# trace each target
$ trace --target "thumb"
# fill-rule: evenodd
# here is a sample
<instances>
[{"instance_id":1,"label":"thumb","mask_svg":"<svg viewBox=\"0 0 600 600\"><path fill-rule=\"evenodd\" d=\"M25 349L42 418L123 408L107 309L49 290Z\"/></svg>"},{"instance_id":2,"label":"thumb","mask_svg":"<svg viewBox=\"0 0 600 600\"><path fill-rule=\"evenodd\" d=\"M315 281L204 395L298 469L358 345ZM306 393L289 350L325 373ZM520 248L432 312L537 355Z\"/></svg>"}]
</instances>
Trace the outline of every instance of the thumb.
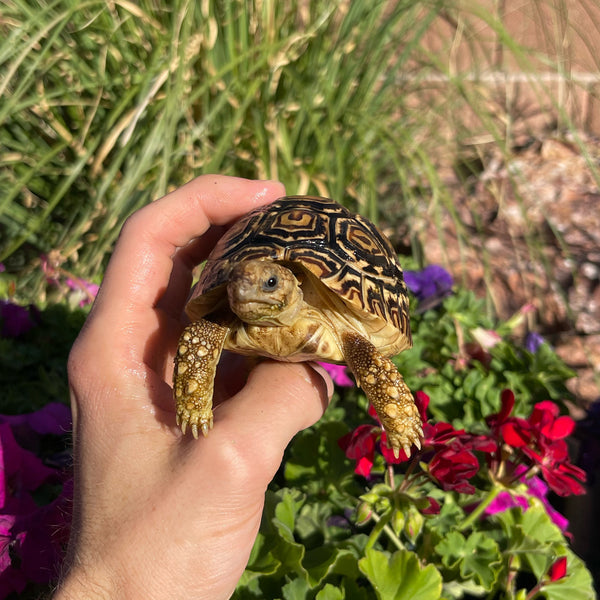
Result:
<instances>
[{"instance_id":1,"label":"thumb","mask_svg":"<svg viewBox=\"0 0 600 600\"><path fill-rule=\"evenodd\" d=\"M254 482L266 487L278 469L286 446L298 432L312 425L323 415L333 392L333 383L325 370L313 363L289 363L274 361L265 361L256 366L252 371L244 388L233 397L217 406L214 413L214 427L204 441L213 443L219 447L221 455L227 447L229 469L235 468L241 478L254 477Z\"/></svg>"}]
</instances>

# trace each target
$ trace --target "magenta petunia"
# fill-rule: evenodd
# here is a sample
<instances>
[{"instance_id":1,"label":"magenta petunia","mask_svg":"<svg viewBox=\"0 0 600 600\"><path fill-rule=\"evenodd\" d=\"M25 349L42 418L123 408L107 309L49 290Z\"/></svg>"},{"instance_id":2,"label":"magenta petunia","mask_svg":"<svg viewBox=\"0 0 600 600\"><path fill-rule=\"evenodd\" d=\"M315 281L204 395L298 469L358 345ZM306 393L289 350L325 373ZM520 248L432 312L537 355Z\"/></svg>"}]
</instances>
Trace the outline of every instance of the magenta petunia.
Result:
<instances>
[{"instance_id":1,"label":"magenta petunia","mask_svg":"<svg viewBox=\"0 0 600 600\"><path fill-rule=\"evenodd\" d=\"M7 338L16 338L26 333L34 327L35 323L31 311L28 307L24 307L5 300L0 300L0 336Z\"/></svg>"},{"instance_id":2,"label":"magenta petunia","mask_svg":"<svg viewBox=\"0 0 600 600\"><path fill-rule=\"evenodd\" d=\"M8 424L0 422L0 482L1 488L0 492L2 501L1 509L11 503L11 511L15 514L21 514L29 509L31 505L31 499L29 493L54 476L55 471L49 467L45 466L36 455L22 448L16 443L12 430Z\"/></svg>"},{"instance_id":3,"label":"magenta petunia","mask_svg":"<svg viewBox=\"0 0 600 600\"><path fill-rule=\"evenodd\" d=\"M23 591L28 582L46 584L56 578L58 567L62 561L69 531L72 500L72 484L66 481L59 496L52 503L40 506L34 499L34 495L45 483L60 484L63 478L62 472L46 466L38 456L20 446L17 442L9 421L12 417L0 416L0 599ZM62 409L56 411L51 407L32 415L22 415L23 419L14 418L15 426L20 432L23 427L40 429L44 431L60 429L64 431L66 415ZM32 418L30 424L26 417ZM52 414L56 419L49 419Z\"/></svg>"},{"instance_id":4,"label":"magenta petunia","mask_svg":"<svg viewBox=\"0 0 600 600\"><path fill-rule=\"evenodd\" d=\"M15 429L28 428L33 432L40 435L61 435L70 431L72 426L71 411L67 405L55 402L50 402L38 410L30 413L15 415L0 415L0 423L8 423L14 431Z\"/></svg>"},{"instance_id":5,"label":"magenta petunia","mask_svg":"<svg viewBox=\"0 0 600 600\"><path fill-rule=\"evenodd\" d=\"M335 385L342 387L352 387L355 385L353 380L349 376L347 367L344 365L340 365L331 363L323 362L319 362L319 365L323 367L327 371Z\"/></svg>"}]
</instances>

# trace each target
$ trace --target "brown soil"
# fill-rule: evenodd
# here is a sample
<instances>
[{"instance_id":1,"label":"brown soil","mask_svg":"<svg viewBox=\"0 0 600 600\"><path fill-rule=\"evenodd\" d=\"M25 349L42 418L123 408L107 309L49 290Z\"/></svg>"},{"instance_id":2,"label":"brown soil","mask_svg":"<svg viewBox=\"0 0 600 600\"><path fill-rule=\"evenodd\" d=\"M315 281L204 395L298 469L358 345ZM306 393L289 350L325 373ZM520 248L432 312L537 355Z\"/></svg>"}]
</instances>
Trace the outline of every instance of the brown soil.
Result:
<instances>
[{"instance_id":1,"label":"brown soil","mask_svg":"<svg viewBox=\"0 0 600 600\"><path fill-rule=\"evenodd\" d=\"M427 263L443 264L460 281L481 295L490 294L499 317L506 319L527 304L532 304L536 310L528 313L522 334L527 330L539 332L552 344L560 357L578 373L569 385L582 407L600 397L600 141L581 135L577 144L574 139L550 137L533 141L507 158L498 153L485 158L485 167L459 184L455 169L448 171L448 181L455 193L454 205L461 223L449 215L443 216L442 225L432 223L422 232L421 239ZM468 245L459 245L457 227L468 237Z\"/></svg>"}]
</instances>

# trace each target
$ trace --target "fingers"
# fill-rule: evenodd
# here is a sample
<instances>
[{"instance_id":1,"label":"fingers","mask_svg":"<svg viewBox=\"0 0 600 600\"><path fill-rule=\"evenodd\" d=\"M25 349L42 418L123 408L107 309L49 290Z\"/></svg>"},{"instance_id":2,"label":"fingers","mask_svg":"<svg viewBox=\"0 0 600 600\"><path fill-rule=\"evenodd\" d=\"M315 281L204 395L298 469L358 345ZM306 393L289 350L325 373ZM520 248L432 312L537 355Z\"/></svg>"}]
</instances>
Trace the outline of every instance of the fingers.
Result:
<instances>
[{"instance_id":1,"label":"fingers","mask_svg":"<svg viewBox=\"0 0 600 600\"><path fill-rule=\"evenodd\" d=\"M225 231L225 227L213 226L199 238L192 241L184 247L178 249L172 259L173 265L168 285L164 293L156 303L156 307L173 319L179 321L182 315L183 309L189 296L192 279L193 269L209 256L210 252Z\"/></svg>"},{"instance_id":2,"label":"fingers","mask_svg":"<svg viewBox=\"0 0 600 600\"><path fill-rule=\"evenodd\" d=\"M283 186L277 182L255 181L212 175L206 175L195 179L173 192L138 211L126 222L109 265L92 314L95 318L101 313L109 329L122 331L122 325L131 322L131 316L154 307L167 290L173 267L173 259L178 248L183 248L193 239L205 233L211 225L225 225L255 207L269 202L284 194ZM186 280L180 272L175 274L178 282ZM181 301L181 295L174 295L177 301ZM177 268L185 267L185 262L181 262Z\"/></svg>"},{"instance_id":3,"label":"fingers","mask_svg":"<svg viewBox=\"0 0 600 600\"><path fill-rule=\"evenodd\" d=\"M150 385L148 378L155 372L161 376L166 376L179 332L181 311L189 292L192 267L208 254L223 226L255 207L270 202L286 193L280 183L218 176L202 176L142 209L129 218L122 231L92 311L71 353L69 364L69 376L74 389L94 392L93 397L104 397L104 404L128 406L122 396L132 398L132 387L140 394Z\"/></svg>"},{"instance_id":4,"label":"fingers","mask_svg":"<svg viewBox=\"0 0 600 600\"><path fill-rule=\"evenodd\" d=\"M199 457L214 463L224 462L237 473L236 478L258 477L258 487L266 486L274 475L281 462L283 452L290 441L299 431L313 424L323 415L333 392L333 383L323 369L313 368L311 363L287 363L267 360L253 369L244 388L235 396L217 406L214 413L214 427L205 439L197 440L195 448Z\"/></svg>"}]
</instances>

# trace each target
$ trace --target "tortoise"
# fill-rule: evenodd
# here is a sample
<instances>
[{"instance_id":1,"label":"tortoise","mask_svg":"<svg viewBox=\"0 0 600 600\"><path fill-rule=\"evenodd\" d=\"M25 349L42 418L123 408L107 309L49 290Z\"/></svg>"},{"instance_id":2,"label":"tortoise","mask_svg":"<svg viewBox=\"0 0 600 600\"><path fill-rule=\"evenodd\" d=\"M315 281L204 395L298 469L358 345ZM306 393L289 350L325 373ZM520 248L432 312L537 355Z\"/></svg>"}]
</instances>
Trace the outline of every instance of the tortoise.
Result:
<instances>
[{"instance_id":1,"label":"tortoise","mask_svg":"<svg viewBox=\"0 0 600 600\"><path fill-rule=\"evenodd\" d=\"M401 447L409 456L413 443L419 448L422 435L421 421L411 393L390 357L412 346L408 309L408 298L402 270L391 243L370 221L327 198L307 196L286 196L250 212L234 224L218 242L210 254L185 309L191 322L182 332L175 357L173 386L176 405L176 419L184 434L189 427L195 437L206 435L213 426L212 398L215 373L222 350L292 362L318 360L347 365L376 411L394 454L398 456Z\"/></svg>"}]
</instances>

